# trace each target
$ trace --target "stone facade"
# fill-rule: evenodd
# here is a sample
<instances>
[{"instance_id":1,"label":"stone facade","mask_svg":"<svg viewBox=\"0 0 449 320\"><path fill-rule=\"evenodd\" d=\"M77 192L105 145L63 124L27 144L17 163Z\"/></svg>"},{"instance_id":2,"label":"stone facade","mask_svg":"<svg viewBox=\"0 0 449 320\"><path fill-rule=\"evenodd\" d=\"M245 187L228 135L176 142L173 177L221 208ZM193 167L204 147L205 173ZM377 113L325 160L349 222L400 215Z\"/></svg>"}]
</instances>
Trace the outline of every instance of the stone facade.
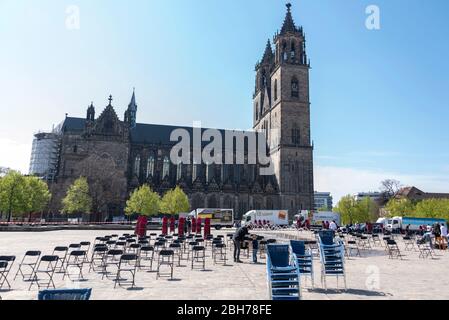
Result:
<instances>
[{"instance_id":1,"label":"stone facade","mask_svg":"<svg viewBox=\"0 0 449 320\"><path fill-rule=\"evenodd\" d=\"M95 208L103 217L121 214L129 193L141 184L148 184L161 194L177 185L181 186L190 198L191 208L233 208L238 218L250 209L285 209L293 216L300 210L313 210L313 150L310 133L309 65L307 58L303 30L295 26L289 6L282 29L274 38L275 51L268 42L263 58L256 66L256 86L254 96L254 130L264 132L267 138L267 151L274 166L274 175L260 175L260 164L196 164L190 163L174 164L169 155L176 142L170 141L170 135L177 127L137 123L137 106L134 92L123 121L119 120L112 105L112 97L101 115L95 119L95 109L92 104L88 109L86 118L66 118L61 129L62 139L58 173L52 188L53 192L52 211L60 210L60 201L71 183L81 175L89 175L94 182L95 173L103 170L118 191L113 196L107 183L100 187L102 194L107 194L109 200ZM182 128L192 133L193 128ZM224 135L231 131L221 130Z\"/></svg>"}]
</instances>

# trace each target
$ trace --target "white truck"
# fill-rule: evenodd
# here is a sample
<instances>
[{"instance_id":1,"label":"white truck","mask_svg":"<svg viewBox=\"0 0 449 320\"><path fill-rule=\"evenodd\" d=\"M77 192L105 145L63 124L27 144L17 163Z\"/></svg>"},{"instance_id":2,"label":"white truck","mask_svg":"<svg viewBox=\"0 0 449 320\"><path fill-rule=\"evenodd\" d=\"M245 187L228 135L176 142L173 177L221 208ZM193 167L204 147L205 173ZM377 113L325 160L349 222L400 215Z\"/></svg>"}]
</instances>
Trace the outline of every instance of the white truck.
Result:
<instances>
[{"instance_id":1,"label":"white truck","mask_svg":"<svg viewBox=\"0 0 449 320\"><path fill-rule=\"evenodd\" d=\"M288 214L288 210L252 210L244 214L242 220L242 225L248 225L253 224L258 225L262 223L268 224L272 226L289 226Z\"/></svg>"},{"instance_id":2,"label":"white truck","mask_svg":"<svg viewBox=\"0 0 449 320\"><path fill-rule=\"evenodd\" d=\"M312 218L312 225L321 225L323 221L324 222L329 222L335 221L337 225L337 226L341 226L341 222L340 213L332 212L314 212Z\"/></svg>"},{"instance_id":3,"label":"white truck","mask_svg":"<svg viewBox=\"0 0 449 320\"><path fill-rule=\"evenodd\" d=\"M387 219L384 223L386 230L392 232L392 231L405 230L408 225L411 232L412 231L418 231L421 226L427 227L428 226L432 226L436 223L442 224L447 227L447 222L445 219L433 218L424 218L406 217L402 217L399 216Z\"/></svg>"}]
</instances>

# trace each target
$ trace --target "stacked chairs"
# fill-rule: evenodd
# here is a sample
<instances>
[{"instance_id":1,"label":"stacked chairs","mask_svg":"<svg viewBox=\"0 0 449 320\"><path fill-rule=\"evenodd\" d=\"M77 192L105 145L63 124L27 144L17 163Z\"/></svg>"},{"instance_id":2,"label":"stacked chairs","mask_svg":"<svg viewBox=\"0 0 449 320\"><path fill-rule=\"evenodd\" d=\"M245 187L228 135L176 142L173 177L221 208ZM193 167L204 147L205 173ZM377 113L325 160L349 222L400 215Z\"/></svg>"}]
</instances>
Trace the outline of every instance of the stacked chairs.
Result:
<instances>
[{"instance_id":1,"label":"stacked chairs","mask_svg":"<svg viewBox=\"0 0 449 320\"><path fill-rule=\"evenodd\" d=\"M301 299L301 292L299 268L298 267L295 258L290 254L289 245L271 244L267 246L267 263L266 261L269 295L270 300L297 300Z\"/></svg>"},{"instance_id":2,"label":"stacked chairs","mask_svg":"<svg viewBox=\"0 0 449 320\"><path fill-rule=\"evenodd\" d=\"M64 301L62 300L78 301L89 300L91 295L92 289L60 289L58 290L45 290L39 291L38 300L55 300Z\"/></svg>"},{"instance_id":3,"label":"stacked chairs","mask_svg":"<svg viewBox=\"0 0 449 320\"><path fill-rule=\"evenodd\" d=\"M37 265L38 265L39 259L41 255L41 251L27 251L24 256L22 260L19 264L19 267L15 275L14 280L15 280L20 272L21 275L23 280L27 280L25 279L31 280L31 278L34 274L34 271ZM28 274L26 270L23 269L29 269L29 273Z\"/></svg>"},{"instance_id":4,"label":"stacked chairs","mask_svg":"<svg viewBox=\"0 0 449 320\"><path fill-rule=\"evenodd\" d=\"M157 270L157 274L156 278L159 279L160 277L169 276L171 280L172 278L173 280L174 261L174 254L173 250L168 250L164 249L159 252L158 263ZM171 269L169 273L165 273L161 272L161 266L167 266Z\"/></svg>"},{"instance_id":5,"label":"stacked chairs","mask_svg":"<svg viewBox=\"0 0 449 320\"><path fill-rule=\"evenodd\" d=\"M58 272L65 272L65 265L67 257L68 251L68 247L62 246L58 246L54 248L52 255L55 255L59 257L58 261L58 265L60 265L56 267L59 268Z\"/></svg>"},{"instance_id":6,"label":"stacked chairs","mask_svg":"<svg viewBox=\"0 0 449 320\"><path fill-rule=\"evenodd\" d=\"M142 261L148 261L150 262L149 271L152 271L152 269L154 258L154 247L147 245L149 246L143 246L140 248L139 265L139 270L149 267L142 264Z\"/></svg>"},{"instance_id":7,"label":"stacked chairs","mask_svg":"<svg viewBox=\"0 0 449 320\"><path fill-rule=\"evenodd\" d=\"M5 283L8 287L8 289L12 289L11 288L10 284L7 278L10 272L16 258L15 256L0 256L0 289L2 289Z\"/></svg>"},{"instance_id":8,"label":"stacked chairs","mask_svg":"<svg viewBox=\"0 0 449 320\"><path fill-rule=\"evenodd\" d=\"M334 243L331 237L330 233L323 232L323 233L320 232L319 238L321 269L321 281L324 286L325 290L327 290L327 277L332 276L337 278L337 288L338 286L338 281L341 276L344 280L345 289L347 289L346 276L344 265L344 257L345 253L344 246L342 242L338 242Z\"/></svg>"},{"instance_id":9,"label":"stacked chairs","mask_svg":"<svg viewBox=\"0 0 449 320\"><path fill-rule=\"evenodd\" d=\"M310 248L306 249L304 241L291 240L290 243L291 249L297 262L297 265L299 269L299 273L301 277L309 277L311 280L312 287L314 287L314 277L313 260L313 256L312 252Z\"/></svg>"},{"instance_id":10,"label":"stacked chairs","mask_svg":"<svg viewBox=\"0 0 449 320\"><path fill-rule=\"evenodd\" d=\"M386 248L390 259L395 259L393 258L401 259L402 261L402 256L403 256L400 251L399 247L396 242L395 240L389 239L390 240L386 240Z\"/></svg>"},{"instance_id":11,"label":"stacked chairs","mask_svg":"<svg viewBox=\"0 0 449 320\"><path fill-rule=\"evenodd\" d=\"M202 270L205 270L205 264L206 260L205 247L200 245L196 245L192 247L192 252L191 267L192 271L194 269L196 265L200 264Z\"/></svg>"},{"instance_id":12,"label":"stacked chairs","mask_svg":"<svg viewBox=\"0 0 449 320\"><path fill-rule=\"evenodd\" d=\"M96 268L99 268L102 272L104 268L104 262L105 256L108 251L109 250L107 245L97 245L99 246L94 246L91 257L90 262L89 273L92 269L95 271L99 270Z\"/></svg>"},{"instance_id":13,"label":"stacked chairs","mask_svg":"<svg viewBox=\"0 0 449 320\"><path fill-rule=\"evenodd\" d=\"M84 279L83 272L84 263L88 262L87 261L87 255L86 251L82 250L75 250L70 252L66 262L65 272L64 273L63 280L64 280L66 276L71 280L72 280L71 276L77 275L77 280L82 280ZM75 274L71 273L70 269L75 269L75 268L79 271Z\"/></svg>"},{"instance_id":14,"label":"stacked chairs","mask_svg":"<svg viewBox=\"0 0 449 320\"><path fill-rule=\"evenodd\" d=\"M139 260L137 255L135 254L123 254L120 258L117 272L114 285L115 289L118 283L121 287L123 283L129 283L131 284L131 288L134 288L135 284L135 277L138 265L139 265ZM123 279L121 276L122 273L128 273L131 275L132 279L131 281L127 281L127 279Z\"/></svg>"},{"instance_id":15,"label":"stacked chairs","mask_svg":"<svg viewBox=\"0 0 449 320\"><path fill-rule=\"evenodd\" d=\"M54 289L55 287L53 280L53 277L56 270L59 259L59 256L47 255L42 256L37 264L33 270L33 273L30 279L31 283L30 282L29 291L35 283L39 289L44 286L48 289L51 285ZM39 277L41 275L46 276L46 280Z\"/></svg>"}]
</instances>

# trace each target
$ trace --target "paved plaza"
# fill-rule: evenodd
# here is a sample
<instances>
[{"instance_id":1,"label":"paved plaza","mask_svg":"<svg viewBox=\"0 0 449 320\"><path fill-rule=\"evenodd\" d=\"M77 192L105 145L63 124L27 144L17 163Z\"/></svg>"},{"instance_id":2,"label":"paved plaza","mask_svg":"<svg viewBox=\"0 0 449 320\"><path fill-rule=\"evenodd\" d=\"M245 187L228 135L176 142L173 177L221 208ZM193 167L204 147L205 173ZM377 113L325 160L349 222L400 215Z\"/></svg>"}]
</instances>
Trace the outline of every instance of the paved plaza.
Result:
<instances>
[{"instance_id":1,"label":"paved plaza","mask_svg":"<svg viewBox=\"0 0 449 320\"><path fill-rule=\"evenodd\" d=\"M110 279L101 279L101 274L94 272L88 272L88 265L84 267L85 281L62 280L63 274L56 274L54 279L57 288L93 288L92 299L103 300L205 300L213 299L222 300L260 300L268 298L265 263L263 258L260 264L253 264L243 255L243 264L232 263L232 251L228 250L228 265L214 265L211 255L211 249L207 248L206 270L191 270L190 261L182 261L182 267L175 267L173 281L166 278L156 279L156 273L142 270L137 272L135 289L118 288L114 289L114 282ZM449 263L449 251L437 251L436 259L420 259L417 251L405 251L404 243L400 240L399 247L404 255L403 260L389 259L384 247L378 246L370 250L362 250L362 257L352 257L346 260L347 283L348 291L336 290L337 283L335 278L328 279L328 292L321 287L319 258L315 258L315 288L311 289L310 280L302 282L304 300L375 299L449 299L449 278L447 274ZM8 279L12 286L12 291L1 290L0 295L4 300L37 299L37 285L28 291L29 283L19 278L12 280L25 251L30 250L40 250L44 254L52 254L54 247L87 241L94 242L95 237L111 234L129 233L131 231L66 231L10 233L4 232L0 233L0 255L16 255L16 261ZM276 231L259 231L255 233L271 238L277 237L279 241L286 241L284 235L295 236L305 239L312 239L313 233L290 231L283 233ZM213 231L214 235L225 234L233 230ZM338 284L340 289L344 288L342 279Z\"/></svg>"}]
</instances>

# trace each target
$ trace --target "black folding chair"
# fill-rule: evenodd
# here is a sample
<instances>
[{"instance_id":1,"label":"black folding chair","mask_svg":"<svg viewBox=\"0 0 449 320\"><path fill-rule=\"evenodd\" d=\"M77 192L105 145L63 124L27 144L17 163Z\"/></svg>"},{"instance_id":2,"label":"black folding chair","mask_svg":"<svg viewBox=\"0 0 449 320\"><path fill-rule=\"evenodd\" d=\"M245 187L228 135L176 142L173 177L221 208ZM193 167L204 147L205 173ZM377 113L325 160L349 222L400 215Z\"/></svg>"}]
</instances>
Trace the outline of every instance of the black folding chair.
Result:
<instances>
[{"instance_id":1,"label":"black folding chair","mask_svg":"<svg viewBox=\"0 0 449 320\"><path fill-rule=\"evenodd\" d=\"M8 276L16 258L15 256L0 256L0 289L2 289L5 283L8 285L8 289L11 289L10 283L7 279Z\"/></svg>"},{"instance_id":2,"label":"black folding chair","mask_svg":"<svg viewBox=\"0 0 449 320\"><path fill-rule=\"evenodd\" d=\"M82 271L84 265L87 261L87 255L86 251L82 250L77 250L70 252L70 253L67 259L66 265L66 269L64 274L63 279L64 280L66 276L71 280L73 281L71 277L71 276L75 275L77 276L77 280L83 280L84 278ZM76 269L74 268L78 269L78 273L74 274L70 273L70 269Z\"/></svg>"},{"instance_id":3,"label":"black folding chair","mask_svg":"<svg viewBox=\"0 0 449 320\"><path fill-rule=\"evenodd\" d=\"M19 267L15 275L14 280L15 280L19 273L22 275L22 279L25 280L27 276L29 278L26 280L30 280L39 261L40 255L41 255L41 251L27 251L19 265ZM25 273L23 272L27 272L22 269L30 269L30 273Z\"/></svg>"},{"instance_id":4,"label":"black folding chair","mask_svg":"<svg viewBox=\"0 0 449 320\"><path fill-rule=\"evenodd\" d=\"M51 285L54 289L55 287L53 280L53 277L59 260L59 256L47 255L43 255L40 259L37 265L33 270L33 274L31 278L31 282L29 288L30 291L33 285L33 284L37 284L39 289L44 286L48 289ZM41 279L39 276L40 275L47 277L47 281L45 283L45 279Z\"/></svg>"},{"instance_id":5,"label":"black folding chair","mask_svg":"<svg viewBox=\"0 0 449 320\"><path fill-rule=\"evenodd\" d=\"M348 258L351 257L353 252L355 252L355 256L361 257L360 248L359 250L358 242L354 240L349 240L348 239L347 244L345 247L345 252Z\"/></svg>"},{"instance_id":6,"label":"black folding chair","mask_svg":"<svg viewBox=\"0 0 449 320\"><path fill-rule=\"evenodd\" d=\"M132 254L136 254L138 257L140 254L141 245L137 243L132 243L128 246L127 251L127 253Z\"/></svg>"},{"instance_id":7,"label":"black folding chair","mask_svg":"<svg viewBox=\"0 0 449 320\"><path fill-rule=\"evenodd\" d=\"M104 260L105 256L108 251L108 247L105 245L101 245L103 246L98 246L94 247L90 261L89 273L92 269L95 271L97 271L99 267L101 271L104 269Z\"/></svg>"},{"instance_id":8,"label":"black folding chair","mask_svg":"<svg viewBox=\"0 0 449 320\"><path fill-rule=\"evenodd\" d=\"M80 242L80 250L81 250L86 252L87 261L85 262L88 262L88 257L91 244L90 242L84 241L82 242Z\"/></svg>"},{"instance_id":9,"label":"black folding chair","mask_svg":"<svg viewBox=\"0 0 449 320\"><path fill-rule=\"evenodd\" d=\"M173 279L174 259L174 251L172 250L166 250L164 249L159 252L158 262L157 273L156 279L159 279L159 277L168 276L168 274L171 279ZM170 273L162 273L160 269L161 269L161 266L168 266L170 269Z\"/></svg>"},{"instance_id":10,"label":"black folding chair","mask_svg":"<svg viewBox=\"0 0 449 320\"><path fill-rule=\"evenodd\" d=\"M406 236L402 238L404 239L403 240L405 245L405 251L414 251L416 250L414 242L410 236Z\"/></svg>"},{"instance_id":11,"label":"black folding chair","mask_svg":"<svg viewBox=\"0 0 449 320\"><path fill-rule=\"evenodd\" d=\"M395 240L393 240L389 239L391 240L386 240L387 251L390 259L397 258L402 260L402 255L398 246Z\"/></svg>"},{"instance_id":12,"label":"black folding chair","mask_svg":"<svg viewBox=\"0 0 449 320\"><path fill-rule=\"evenodd\" d=\"M181 249L181 244L179 243L171 243L168 248L174 251L174 255L178 256L177 257L178 262L178 266L181 266L181 254L182 256Z\"/></svg>"},{"instance_id":13,"label":"black folding chair","mask_svg":"<svg viewBox=\"0 0 449 320\"><path fill-rule=\"evenodd\" d=\"M213 252L213 256L214 264L221 263L219 262L224 263L225 266L227 262L227 251L226 246L225 244L220 242L221 243L212 244L212 246L214 246Z\"/></svg>"},{"instance_id":14,"label":"black folding chair","mask_svg":"<svg viewBox=\"0 0 449 320\"><path fill-rule=\"evenodd\" d=\"M120 259L124 252L123 250L115 249L110 249L106 254L104 258L102 280L104 276L108 277L108 274L112 274L114 273L108 271L108 270L111 266L117 268L117 271L120 263ZM116 275L116 274L117 273L113 274Z\"/></svg>"},{"instance_id":15,"label":"black folding chair","mask_svg":"<svg viewBox=\"0 0 449 320\"><path fill-rule=\"evenodd\" d=\"M57 267L55 268L60 269L56 272L65 272L65 265L68 251L68 247L60 246L58 246L54 248L52 255L57 256L59 257Z\"/></svg>"},{"instance_id":16,"label":"black folding chair","mask_svg":"<svg viewBox=\"0 0 449 320\"><path fill-rule=\"evenodd\" d=\"M148 261L150 262L150 266L149 266L151 272L154 258L154 247L150 246L142 246L140 249L139 266L139 270L141 270L148 267L143 264L142 265L142 261Z\"/></svg>"},{"instance_id":17,"label":"black folding chair","mask_svg":"<svg viewBox=\"0 0 449 320\"><path fill-rule=\"evenodd\" d=\"M203 267L200 269L205 270L205 248L204 246L196 245L192 247L192 256L191 269L194 269L195 265L195 264L199 264Z\"/></svg>"},{"instance_id":18,"label":"black folding chair","mask_svg":"<svg viewBox=\"0 0 449 320\"><path fill-rule=\"evenodd\" d=\"M122 283L131 283L131 287L132 289L135 285L135 277L138 264L138 256L135 254L123 254L120 258L116 277L115 279L114 288L116 288L117 282L122 287ZM132 278L132 281L127 281L127 279L120 278L122 273L127 273L131 274Z\"/></svg>"}]
</instances>

